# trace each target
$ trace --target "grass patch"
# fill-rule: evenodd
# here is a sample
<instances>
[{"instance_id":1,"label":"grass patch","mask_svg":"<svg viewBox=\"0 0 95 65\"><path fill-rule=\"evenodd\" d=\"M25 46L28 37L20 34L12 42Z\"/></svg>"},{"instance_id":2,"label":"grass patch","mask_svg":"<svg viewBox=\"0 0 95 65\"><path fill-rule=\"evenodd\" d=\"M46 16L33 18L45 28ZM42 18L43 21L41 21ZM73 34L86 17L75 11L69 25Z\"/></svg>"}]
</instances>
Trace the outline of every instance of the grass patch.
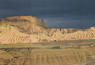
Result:
<instances>
[{"instance_id":1,"label":"grass patch","mask_svg":"<svg viewBox=\"0 0 95 65\"><path fill-rule=\"evenodd\" d=\"M35 44L0 44L0 48L29 48L42 49L60 49L60 46L58 45L47 45Z\"/></svg>"},{"instance_id":2,"label":"grass patch","mask_svg":"<svg viewBox=\"0 0 95 65\"><path fill-rule=\"evenodd\" d=\"M82 44L79 46L88 46L95 45L95 43L90 43L86 44Z\"/></svg>"}]
</instances>

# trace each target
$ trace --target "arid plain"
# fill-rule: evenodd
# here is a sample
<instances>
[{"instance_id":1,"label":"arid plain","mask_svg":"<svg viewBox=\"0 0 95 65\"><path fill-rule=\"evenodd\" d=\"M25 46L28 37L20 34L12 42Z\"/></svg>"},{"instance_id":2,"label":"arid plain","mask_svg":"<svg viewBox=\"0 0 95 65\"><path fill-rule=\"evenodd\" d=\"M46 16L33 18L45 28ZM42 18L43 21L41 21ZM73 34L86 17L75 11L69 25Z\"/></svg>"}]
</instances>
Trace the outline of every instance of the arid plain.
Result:
<instances>
[{"instance_id":1,"label":"arid plain","mask_svg":"<svg viewBox=\"0 0 95 65\"><path fill-rule=\"evenodd\" d=\"M68 28L69 29L62 28L64 29L58 28L52 28L45 24L44 20L42 20L40 21L37 17L29 16L16 16L14 17L0 18L0 65L95 65L95 31L95 27L92 27L88 29L84 29Z\"/></svg>"}]
</instances>

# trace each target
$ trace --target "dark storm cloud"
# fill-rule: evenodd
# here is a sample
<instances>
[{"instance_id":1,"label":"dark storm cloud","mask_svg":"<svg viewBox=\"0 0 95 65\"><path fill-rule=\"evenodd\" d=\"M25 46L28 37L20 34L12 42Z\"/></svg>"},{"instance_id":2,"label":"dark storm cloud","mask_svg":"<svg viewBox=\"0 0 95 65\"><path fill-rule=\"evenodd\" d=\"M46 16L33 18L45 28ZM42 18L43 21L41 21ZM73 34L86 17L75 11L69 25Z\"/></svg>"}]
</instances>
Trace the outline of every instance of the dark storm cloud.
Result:
<instances>
[{"instance_id":1,"label":"dark storm cloud","mask_svg":"<svg viewBox=\"0 0 95 65\"><path fill-rule=\"evenodd\" d=\"M63 14L68 14L69 12L70 16L72 14L73 15L78 14L76 15L81 14L86 14L84 13L89 14L93 13L91 14L95 13L95 3L94 5L95 0L89 0L91 1L87 0L0 0L0 10L5 10L7 13L7 9L8 9L20 12L24 10L26 12L32 15L40 16L45 15L45 16L49 15L53 15L58 16L56 15L60 16L58 15L63 16L65 15ZM13 15L14 14L15 16L15 13L14 12L8 11L9 13ZM0 13L1 15L2 13L3 12Z\"/></svg>"},{"instance_id":2,"label":"dark storm cloud","mask_svg":"<svg viewBox=\"0 0 95 65\"><path fill-rule=\"evenodd\" d=\"M50 0L6 0L8 1L4 0L0 0L0 14L4 16L0 16L1 17L5 16L9 16L8 14L10 13L10 17L11 15L15 15L14 16L20 13L21 14L23 14L27 13L27 15L41 16L45 16L56 15L54 16L61 15L63 12L63 6L64 0L58 0L60 1L56 0L57 1L53 0L52 1Z\"/></svg>"},{"instance_id":3,"label":"dark storm cloud","mask_svg":"<svg viewBox=\"0 0 95 65\"><path fill-rule=\"evenodd\" d=\"M53 16L51 15L56 16L65 16L65 14L70 15L79 15L77 16L81 15L80 16L84 15L82 16L86 15L95 14L95 3L94 5L95 0L89 0L91 1L87 0L51 0L53 1L49 0L38 0L40 1L36 0L31 0L32 4L30 5L33 7L31 7L33 15L41 15L39 16L44 15L42 16L46 15L44 16L51 16L49 15Z\"/></svg>"},{"instance_id":4,"label":"dark storm cloud","mask_svg":"<svg viewBox=\"0 0 95 65\"><path fill-rule=\"evenodd\" d=\"M63 6L64 0L31 0L32 4L31 3L32 13L35 15L44 15L42 16L47 15L45 16L50 15L59 15L63 13Z\"/></svg>"},{"instance_id":5,"label":"dark storm cloud","mask_svg":"<svg viewBox=\"0 0 95 65\"><path fill-rule=\"evenodd\" d=\"M30 7L30 0L26 1L28 0L0 0L0 9L19 9L26 8Z\"/></svg>"},{"instance_id":6,"label":"dark storm cloud","mask_svg":"<svg viewBox=\"0 0 95 65\"><path fill-rule=\"evenodd\" d=\"M82 3L81 7L82 9L81 8L82 14L84 13L88 13L93 14L94 13L95 15L95 0L83 0Z\"/></svg>"},{"instance_id":7,"label":"dark storm cloud","mask_svg":"<svg viewBox=\"0 0 95 65\"><path fill-rule=\"evenodd\" d=\"M94 21L95 21L94 17L95 19L95 0L0 0L0 17L15 16L29 15L44 17L46 19L46 23L47 23L52 26L57 27L82 27L86 26L85 27L93 26L95 25Z\"/></svg>"}]
</instances>

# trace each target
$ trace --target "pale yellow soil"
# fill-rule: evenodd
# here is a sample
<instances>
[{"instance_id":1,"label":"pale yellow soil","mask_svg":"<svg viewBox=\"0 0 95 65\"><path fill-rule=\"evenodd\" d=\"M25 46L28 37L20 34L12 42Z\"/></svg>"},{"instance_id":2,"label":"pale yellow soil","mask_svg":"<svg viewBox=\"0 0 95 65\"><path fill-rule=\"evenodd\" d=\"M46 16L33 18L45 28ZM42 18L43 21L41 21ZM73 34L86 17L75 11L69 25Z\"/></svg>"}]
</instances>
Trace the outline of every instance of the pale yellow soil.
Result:
<instances>
[{"instance_id":1,"label":"pale yellow soil","mask_svg":"<svg viewBox=\"0 0 95 65\"><path fill-rule=\"evenodd\" d=\"M50 41L57 41L72 40L90 40L88 39L93 40L95 40L95 27L91 27L90 29L76 29L72 28L64 29L66 28L61 29L57 28L52 28L46 27L48 26L44 23L43 23L44 21L41 22L37 17L29 16L16 16L14 17L0 18L0 44L8 44L15 43L13 44L20 43L30 43L35 42Z\"/></svg>"},{"instance_id":2,"label":"pale yellow soil","mask_svg":"<svg viewBox=\"0 0 95 65\"><path fill-rule=\"evenodd\" d=\"M30 48L22 49L1 49L0 52L0 65L5 65L3 64L10 65L94 65L95 61L95 52L94 54L95 48L93 47L90 48L78 49L71 48L73 49L67 48L69 49L28 49ZM6 55L7 53L7 57Z\"/></svg>"}]
</instances>

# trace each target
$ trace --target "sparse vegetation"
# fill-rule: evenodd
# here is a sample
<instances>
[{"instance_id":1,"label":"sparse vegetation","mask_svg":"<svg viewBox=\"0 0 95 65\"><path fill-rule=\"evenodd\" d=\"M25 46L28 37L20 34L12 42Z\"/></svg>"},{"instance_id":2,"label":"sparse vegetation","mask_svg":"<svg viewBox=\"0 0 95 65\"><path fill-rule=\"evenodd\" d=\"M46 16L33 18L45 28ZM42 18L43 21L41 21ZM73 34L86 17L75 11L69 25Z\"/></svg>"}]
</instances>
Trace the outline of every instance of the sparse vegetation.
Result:
<instances>
[{"instance_id":1,"label":"sparse vegetation","mask_svg":"<svg viewBox=\"0 0 95 65\"><path fill-rule=\"evenodd\" d=\"M2 44L1 43L0 48L7 48L5 49L10 48L35 48L38 49L36 48L43 49L60 49L60 46L58 45L47 45L35 44Z\"/></svg>"}]
</instances>

